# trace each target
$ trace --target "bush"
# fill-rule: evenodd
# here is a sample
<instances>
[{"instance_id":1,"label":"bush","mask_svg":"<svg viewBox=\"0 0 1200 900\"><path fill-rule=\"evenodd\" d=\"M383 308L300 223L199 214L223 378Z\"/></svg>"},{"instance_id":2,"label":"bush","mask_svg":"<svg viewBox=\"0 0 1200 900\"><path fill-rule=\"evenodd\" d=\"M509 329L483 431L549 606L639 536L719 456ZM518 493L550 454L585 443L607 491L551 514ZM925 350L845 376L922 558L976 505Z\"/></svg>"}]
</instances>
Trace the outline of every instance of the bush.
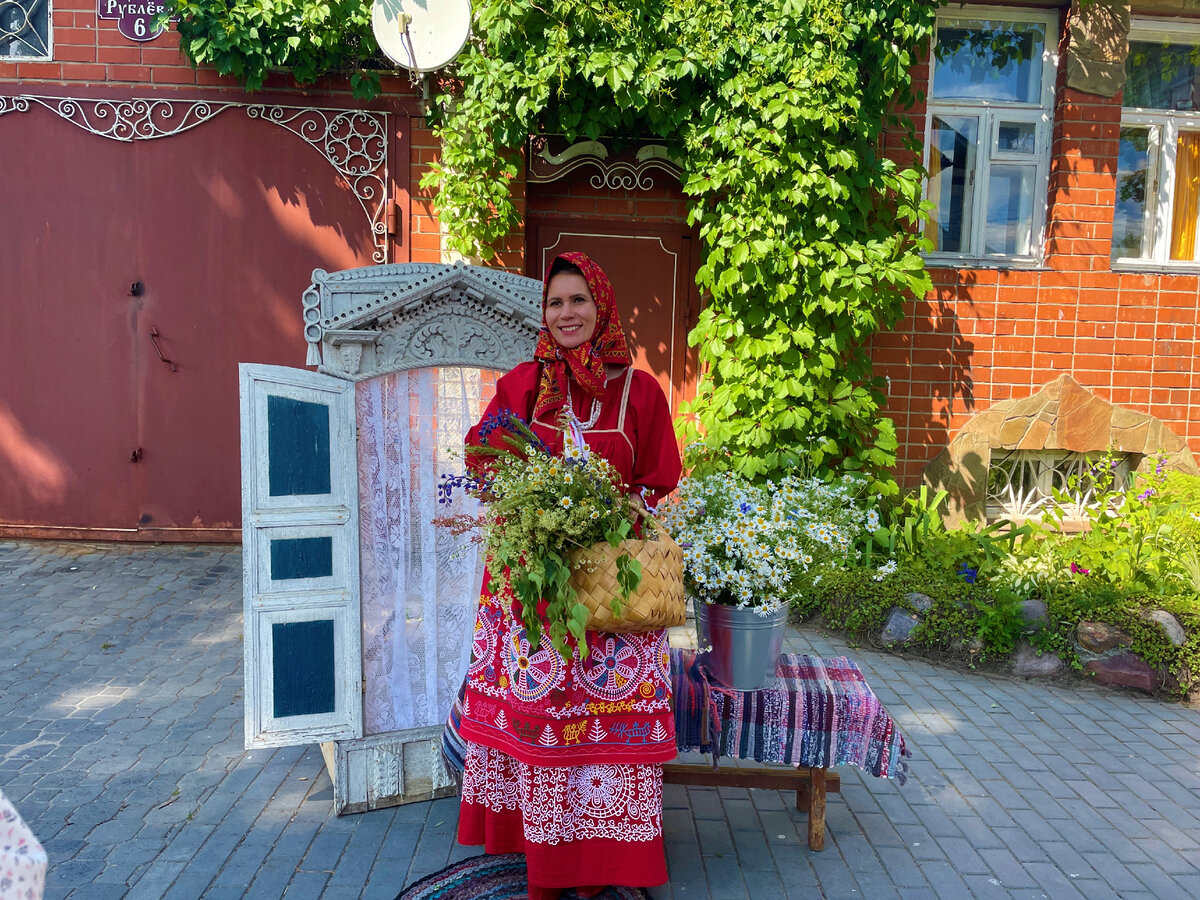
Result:
<instances>
[{"instance_id":1,"label":"bush","mask_svg":"<svg viewBox=\"0 0 1200 900\"><path fill-rule=\"evenodd\" d=\"M1024 636L1038 649L1058 655L1076 669L1082 668L1071 639L1078 623L1091 620L1119 627L1133 637L1131 650L1164 675L1164 694L1184 698L1200 683L1200 477L1162 470L1138 476L1127 490L1114 491L1106 459L1094 464L1092 487L1099 503L1089 514L1089 529L1077 534L1063 533L1053 517L1017 528L1008 523L947 529L939 513L946 493L920 489L886 509L880 526L865 543L854 565L818 573L792 607L801 615L846 633L852 640L875 644L893 606L920 612L921 620L907 649L969 664L1006 658ZM1183 647L1175 647L1147 614L1158 608L1174 614L1187 635ZM1033 599L1045 602L1049 621L1041 629L1031 629L1022 617L1022 602ZM907 597L917 591L933 600L927 609L917 611Z\"/></svg>"},{"instance_id":2,"label":"bush","mask_svg":"<svg viewBox=\"0 0 1200 900\"><path fill-rule=\"evenodd\" d=\"M1023 626L1016 599L996 596L983 582L970 583L959 575L946 575L918 560L911 560L892 575L878 581L876 570L857 568L827 574L820 579L808 601L793 607L804 617L818 617L825 627L841 631L857 642L878 646L878 636L893 606L919 613L909 595L918 593L929 597L933 604L920 613L921 623L913 635L912 649L971 664L1003 656L1011 652Z\"/></svg>"}]
</instances>

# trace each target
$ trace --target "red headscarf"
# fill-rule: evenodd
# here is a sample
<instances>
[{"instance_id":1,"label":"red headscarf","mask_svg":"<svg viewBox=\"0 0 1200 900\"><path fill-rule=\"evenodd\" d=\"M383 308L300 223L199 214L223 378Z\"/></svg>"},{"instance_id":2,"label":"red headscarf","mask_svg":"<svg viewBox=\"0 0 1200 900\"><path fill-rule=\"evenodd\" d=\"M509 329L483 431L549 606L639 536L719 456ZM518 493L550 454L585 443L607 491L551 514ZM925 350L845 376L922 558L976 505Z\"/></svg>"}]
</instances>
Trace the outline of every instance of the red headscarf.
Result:
<instances>
[{"instance_id":1,"label":"red headscarf","mask_svg":"<svg viewBox=\"0 0 1200 900\"><path fill-rule=\"evenodd\" d=\"M632 361L620 320L611 284L602 269L582 252L572 251L559 254L547 269L543 290L543 321L534 356L542 365L541 378L533 412L534 418L561 408L566 402L568 371L588 395L598 398L603 397L606 381L606 364L631 365ZM577 266L588 285L597 309L596 325L592 337L576 348L566 349L557 343L545 323L545 307L551 273L558 258Z\"/></svg>"}]
</instances>

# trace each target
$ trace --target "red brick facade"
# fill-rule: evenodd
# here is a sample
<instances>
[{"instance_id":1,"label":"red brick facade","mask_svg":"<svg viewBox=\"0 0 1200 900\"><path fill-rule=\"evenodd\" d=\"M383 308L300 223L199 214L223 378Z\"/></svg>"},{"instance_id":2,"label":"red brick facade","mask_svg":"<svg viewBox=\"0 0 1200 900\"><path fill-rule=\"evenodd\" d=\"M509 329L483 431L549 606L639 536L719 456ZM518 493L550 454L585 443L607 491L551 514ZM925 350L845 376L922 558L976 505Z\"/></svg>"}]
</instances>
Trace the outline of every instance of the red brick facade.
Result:
<instances>
[{"instance_id":1,"label":"red brick facade","mask_svg":"<svg viewBox=\"0 0 1200 900\"><path fill-rule=\"evenodd\" d=\"M907 485L918 483L923 468L970 417L997 401L1026 396L1064 373L1113 404L1149 412L1187 440L1194 453L1200 454L1200 363L1197 359L1197 324L1200 320L1200 273L1181 274L1113 271L1110 258L1122 95L1108 98L1067 88L1061 63L1054 112L1043 265L1030 269L929 267L935 288L929 296L908 305L904 320L891 332L877 336L873 344L878 373L891 379L887 413L895 420L900 440L898 478ZM925 65L915 72L918 89L927 89L928 69ZM920 106L910 111L920 135L926 111Z\"/></svg>"}]
</instances>

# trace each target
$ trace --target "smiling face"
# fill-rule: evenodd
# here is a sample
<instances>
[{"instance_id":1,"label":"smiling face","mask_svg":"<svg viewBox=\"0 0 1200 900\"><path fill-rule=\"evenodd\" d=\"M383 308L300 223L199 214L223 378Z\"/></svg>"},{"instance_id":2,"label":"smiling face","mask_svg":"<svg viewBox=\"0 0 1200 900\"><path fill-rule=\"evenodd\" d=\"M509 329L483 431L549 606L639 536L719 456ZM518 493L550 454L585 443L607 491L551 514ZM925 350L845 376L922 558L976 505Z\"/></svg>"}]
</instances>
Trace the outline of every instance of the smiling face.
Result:
<instances>
[{"instance_id":1,"label":"smiling face","mask_svg":"<svg viewBox=\"0 0 1200 900\"><path fill-rule=\"evenodd\" d=\"M550 280L547 290L544 314L546 325L554 340L565 349L574 349L592 338L595 331L598 311L586 281L581 275L573 272L560 272Z\"/></svg>"}]
</instances>

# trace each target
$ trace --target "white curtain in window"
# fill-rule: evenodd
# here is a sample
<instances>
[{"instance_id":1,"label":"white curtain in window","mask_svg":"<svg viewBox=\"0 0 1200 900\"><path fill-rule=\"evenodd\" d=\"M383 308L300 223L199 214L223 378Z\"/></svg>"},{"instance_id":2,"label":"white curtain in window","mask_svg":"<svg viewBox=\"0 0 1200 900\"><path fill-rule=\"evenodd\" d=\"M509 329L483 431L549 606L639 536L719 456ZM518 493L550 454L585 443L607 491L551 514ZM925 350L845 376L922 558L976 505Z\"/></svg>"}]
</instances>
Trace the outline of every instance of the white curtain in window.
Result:
<instances>
[{"instance_id":1,"label":"white curtain in window","mask_svg":"<svg viewBox=\"0 0 1200 900\"><path fill-rule=\"evenodd\" d=\"M475 502L461 496L449 507L437 504L437 488L442 472L462 472L462 438L490 397L495 379L477 369L443 368L390 373L357 384L358 447L364 684L364 734L373 734L444 723L466 667L482 570L482 559L469 535L457 536L431 522L436 516L477 513Z\"/></svg>"}]
</instances>

